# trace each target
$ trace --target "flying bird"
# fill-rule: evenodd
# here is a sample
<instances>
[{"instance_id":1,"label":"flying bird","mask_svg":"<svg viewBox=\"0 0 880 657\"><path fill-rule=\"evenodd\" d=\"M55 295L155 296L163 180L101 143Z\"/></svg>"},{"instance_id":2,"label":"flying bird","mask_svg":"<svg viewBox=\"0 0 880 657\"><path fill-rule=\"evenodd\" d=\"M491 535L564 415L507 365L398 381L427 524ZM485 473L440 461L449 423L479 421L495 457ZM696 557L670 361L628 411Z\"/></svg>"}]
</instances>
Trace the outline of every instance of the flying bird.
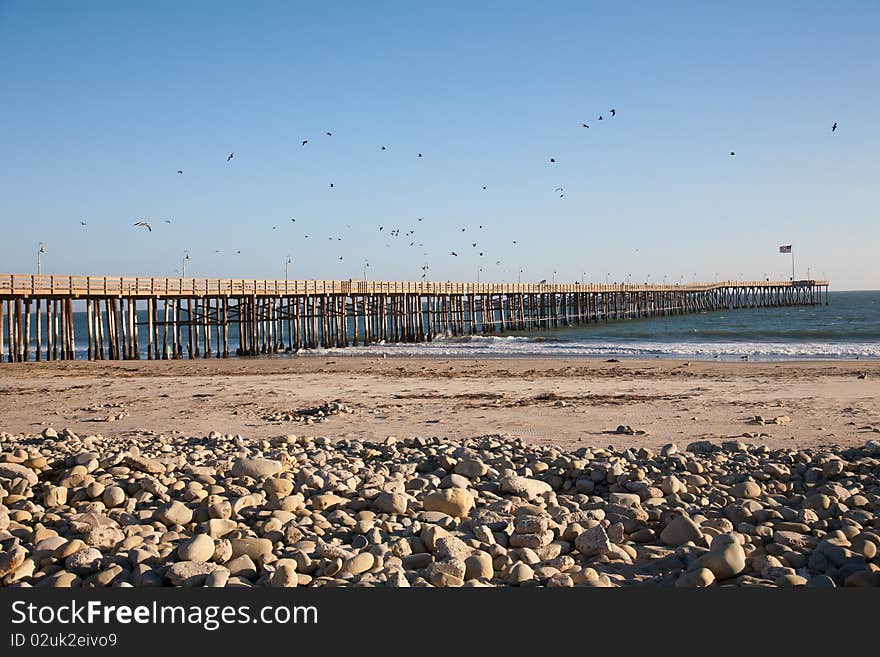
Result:
<instances>
[{"instance_id":1,"label":"flying bird","mask_svg":"<svg viewBox=\"0 0 880 657\"><path fill-rule=\"evenodd\" d=\"M549 163L554 163L556 162L555 158L553 158L551 157L549 161L551 162Z\"/></svg>"},{"instance_id":2,"label":"flying bird","mask_svg":"<svg viewBox=\"0 0 880 657\"><path fill-rule=\"evenodd\" d=\"M582 123L581 127L585 128L589 128L589 125L585 123Z\"/></svg>"},{"instance_id":3,"label":"flying bird","mask_svg":"<svg viewBox=\"0 0 880 657\"><path fill-rule=\"evenodd\" d=\"M458 254L456 252L452 251L451 254L452 256L456 256L457 258Z\"/></svg>"},{"instance_id":4,"label":"flying bird","mask_svg":"<svg viewBox=\"0 0 880 657\"><path fill-rule=\"evenodd\" d=\"M167 219L163 221L166 223L171 225L172 221L173 220Z\"/></svg>"},{"instance_id":5,"label":"flying bird","mask_svg":"<svg viewBox=\"0 0 880 657\"><path fill-rule=\"evenodd\" d=\"M420 158L424 157L423 156L422 153L418 153L417 157Z\"/></svg>"},{"instance_id":6,"label":"flying bird","mask_svg":"<svg viewBox=\"0 0 880 657\"><path fill-rule=\"evenodd\" d=\"M332 133L328 131L325 134L328 136L332 136Z\"/></svg>"},{"instance_id":7,"label":"flying bird","mask_svg":"<svg viewBox=\"0 0 880 657\"><path fill-rule=\"evenodd\" d=\"M87 224L88 223L84 221L80 221L80 223L82 226L86 226Z\"/></svg>"},{"instance_id":8,"label":"flying bird","mask_svg":"<svg viewBox=\"0 0 880 657\"><path fill-rule=\"evenodd\" d=\"M225 161L229 162L234 156L234 152L231 152L227 158L227 160Z\"/></svg>"},{"instance_id":9,"label":"flying bird","mask_svg":"<svg viewBox=\"0 0 880 657\"><path fill-rule=\"evenodd\" d=\"M310 140L306 139L302 141L301 145L304 146L308 143L308 141Z\"/></svg>"},{"instance_id":10,"label":"flying bird","mask_svg":"<svg viewBox=\"0 0 880 657\"><path fill-rule=\"evenodd\" d=\"M237 254L241 254L241 251L240 250L236 250L236 251Z\"/></svg>"},{"instance_id":11,"label":"flying bird","mask_svg":"<svg viewBox=\"0 0 880 657\"><path fill-rule=\"evenodd\" d=\"M482 189L485 190L488 188L486 186L482 186Z\"/></svg>"},{"instance_id":12,"label":"flying bird","mask_svg":"<svg viewBox=\"0 0 880 657\"><path fill-rule=\"evenodd\" d=\"M183 174L184 173L183 170L177 170L178 175L179 174Z\"/></svg>"},{"instance_id":13,"label":"flying bird","mask_svg":"<svg viewBox=\"0 0 880 657\"><path fill-rule=\"evenodd\" d=\"M329 184L330 188L334 188L334 184L332 183Z\"/></svg>"},{"instance_id":14,"label":"flying bird","mask_svg":"<svg viewBox=\"0 0 880 657\"><path fill-rule=\"evenodd\" d=\"M339 259L341 261L343 260L343 256L340 256Z\"/></svg>"},{"instance_id":15,"label":"flying bird","mask_svg":"<svg viewBox=\"0 0 880 657\"><path fill-rule=\"evenodd\" d=\"M383 226L380 226L379 229L380 233L383 229Z\"/></svg>"},{"instance_id":16,"label":"flying bird","mask_svg":"<svg viewBox=\"0 0 880 657\"><path fill-rule=\"evenodd\" d=\"M485 253L481 252L478 254L482 257L484 254Z\"/></svg>"},{"instance_id":17,"label":"flying bird","mask_svg":"<svg viewBox=\"0 0 880 657\"><path fill-rule=\"evenodd\" d=\"M138 221L133 224L134 226L139 227L143 227L147 228L150 233L152 230L151 226L148 222L144 221Z\"/></svg>"},{"instance_id":18,"label":"flying bird","mask_svg":"<svg viewBox=\"0 0 880 657\"><path fill-rule=\"evenodd\" d=\"M611 116L614 117L616 115L616 111L613 107L610 111Z\"/></svg>"},{"instance_id":19,"label":"flying bird","mask_svg":"<svg viewBox=\"0 0 880 657\"><path fill-rule=\"evenodd\" d=\"M382 151L386 150L386 147L385 146L381 146L381 150L384 150Z\"/></svg>"},{"instance_id":20,"label":"flying bird","mask_svg":"<svg viewBox=\"0 0 880 657\"><path fill-rule=\"evenodd\" d=\"M295 218L290 218L292 219L289 221L294 222L296 221Z\"/></svg>"},{"instance_id":21,"label":"flying bird","mask_svg":"<svg viewBox=\"0 0 880 657\"><path fill-rule=\"evenodd\" d=\"M272 229L275 230L277 229L277 226L273 226Z\"/></svg>"},{"instance_id":22,"label":"flying bird","mask_svg":"<svg viewBox=\"0 0 880 657\"><path fill-rule=\"evenodd\" d=\"M420 217L416 219L420 222L423 221L424 217Z\"/></svg>"},{"instance_id":23,"label":"flying bird","mask_svg":"<svg viewBox=\"0 0 880 657\"><path fill-rule=\"evenodd\" d=\"M553 190L559 192L564 191L562 187L558 187Z\"/></svg>"},{"instance_id":24,"label":"flying bird","mask_svg":"<svg viewBox=\"0 0 880 657\"><path fill-rule=\"evenodd\" d=\"M734 150L733 152L732 150L730 153L730 156L734 156L735 154Z\"/></svg>"},{"instance_id":25,"label":"flying bird","mask_svg":"<svg viewBox=\"0 0 880 657\"><path fill-rule=\"evenodd\" d=\"M601 120L599 121L603 120L603 116L601 115L599 115L597 120Z\"/></svg>"},{"instance_id":26,"label":"flying bird","mask_svg":"<svg viewBox=\"0 0 880 657\"><path fill-rule=\"evenodd\" d=\"M835 122L832 127L832 132L835 132L837 128L837 122Z\"/></svg>"}]
</instances>

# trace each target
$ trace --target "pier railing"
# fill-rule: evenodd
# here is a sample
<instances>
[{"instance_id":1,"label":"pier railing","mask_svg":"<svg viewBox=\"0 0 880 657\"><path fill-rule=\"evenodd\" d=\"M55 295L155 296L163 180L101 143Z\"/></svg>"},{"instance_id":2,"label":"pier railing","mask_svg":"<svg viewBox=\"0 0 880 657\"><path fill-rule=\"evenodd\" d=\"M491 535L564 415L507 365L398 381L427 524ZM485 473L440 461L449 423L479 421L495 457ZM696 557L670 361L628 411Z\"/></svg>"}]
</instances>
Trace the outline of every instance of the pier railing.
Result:
<instances>
[{"instance_id":1,"label":"pier railing","mask_svg":"<svg viewBox=\"0 0 880 657\"><path fill-rule=\"evenodd\" d=\"M526 294L634 292L707 291L723 288L770 288L812 286L827 286L829 282L822 280L784 281L725 281L673 284L579 283L504 283L381 281L352 279L341 280L244 279L200 278L123 277L56 275L0 274L0 296L69 296L78 297L115 296L138 297L175 296L188 297L281 296L407 294L439 295Z\"/></svg>"}]
</instances>

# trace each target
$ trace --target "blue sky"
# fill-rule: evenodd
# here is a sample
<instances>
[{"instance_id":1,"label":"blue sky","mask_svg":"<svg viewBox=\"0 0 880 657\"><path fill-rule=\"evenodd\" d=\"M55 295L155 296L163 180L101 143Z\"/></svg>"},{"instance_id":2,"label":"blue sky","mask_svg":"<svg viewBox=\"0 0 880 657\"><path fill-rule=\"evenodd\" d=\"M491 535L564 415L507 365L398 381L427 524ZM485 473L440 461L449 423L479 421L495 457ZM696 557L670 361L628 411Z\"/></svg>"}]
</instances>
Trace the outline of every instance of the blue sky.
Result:
<instances>
[{"instance_id":1,"label":"blue sky","mask_svg":"<svg viewBox=\"0 0 880 657\"><path fill-rule=\"evenodd\" d=\"M878 106L880 102L880 6L875 2L792 2L418 3L32 2L0 0L0 153L1 270L33 273L38 242L45 241L44 273L174 276L184 250L189 250L188 276L280 278L289 253L291 278L361 278L366 257L370 279L418 279L427 264L429 279L441 280L517 280L579 280L680 280L790 275L790 260L777 252L780 244L793 243L799 276L829 276L835 289L880 289L880 186ZM152 222L150 233L131 226L141 218Z\"/></svg>"}]
</instances>

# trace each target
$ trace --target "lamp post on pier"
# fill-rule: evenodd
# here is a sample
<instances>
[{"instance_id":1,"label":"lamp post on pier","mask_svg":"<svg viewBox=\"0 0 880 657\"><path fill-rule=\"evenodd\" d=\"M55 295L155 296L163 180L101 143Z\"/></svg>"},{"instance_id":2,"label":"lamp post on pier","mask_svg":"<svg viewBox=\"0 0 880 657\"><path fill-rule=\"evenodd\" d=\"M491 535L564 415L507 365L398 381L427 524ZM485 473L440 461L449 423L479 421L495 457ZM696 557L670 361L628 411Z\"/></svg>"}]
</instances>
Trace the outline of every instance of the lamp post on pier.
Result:
<instances>
[{"instance_id":1,"label":"lamp post on pier","mask_svg":"<svg viewBox=\"0 0 880 657\"><path fill-rule=\"evenodd\" d=\"M187 261L191 259L189 254L186 250L182 259L182 265L181 269L182 273L182 278L186 278L186 265Z\"/></svg>"},{"instance_id":2,"label":"lamp post on pier","mask_svg":"<svg viewBox=\"0 0 880 657\"><path fill-rule=\"evenodd\" d=\"M37 275L41 275L41 254L46 253L45 246L42 242L40 242L37 254Z\"/></svg>"}]
</instances>

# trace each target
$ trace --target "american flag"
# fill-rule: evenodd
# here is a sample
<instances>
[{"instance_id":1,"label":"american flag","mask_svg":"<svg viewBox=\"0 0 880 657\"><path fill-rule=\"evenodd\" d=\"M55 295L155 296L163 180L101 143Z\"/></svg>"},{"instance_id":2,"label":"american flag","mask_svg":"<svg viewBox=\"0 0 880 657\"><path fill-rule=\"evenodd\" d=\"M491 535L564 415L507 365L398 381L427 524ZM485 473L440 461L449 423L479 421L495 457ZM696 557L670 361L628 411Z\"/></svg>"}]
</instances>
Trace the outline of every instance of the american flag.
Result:
<instances>
[{"instance_id":1,"label":"american flag","mask_svg":"<svg viewBox=\"0 0 880 657\"><path fill-rule=\"evenodd\" d=\"M792 253L792 245L784 245L779 247L779 253Z\"/></svg>"}]
</instances>

